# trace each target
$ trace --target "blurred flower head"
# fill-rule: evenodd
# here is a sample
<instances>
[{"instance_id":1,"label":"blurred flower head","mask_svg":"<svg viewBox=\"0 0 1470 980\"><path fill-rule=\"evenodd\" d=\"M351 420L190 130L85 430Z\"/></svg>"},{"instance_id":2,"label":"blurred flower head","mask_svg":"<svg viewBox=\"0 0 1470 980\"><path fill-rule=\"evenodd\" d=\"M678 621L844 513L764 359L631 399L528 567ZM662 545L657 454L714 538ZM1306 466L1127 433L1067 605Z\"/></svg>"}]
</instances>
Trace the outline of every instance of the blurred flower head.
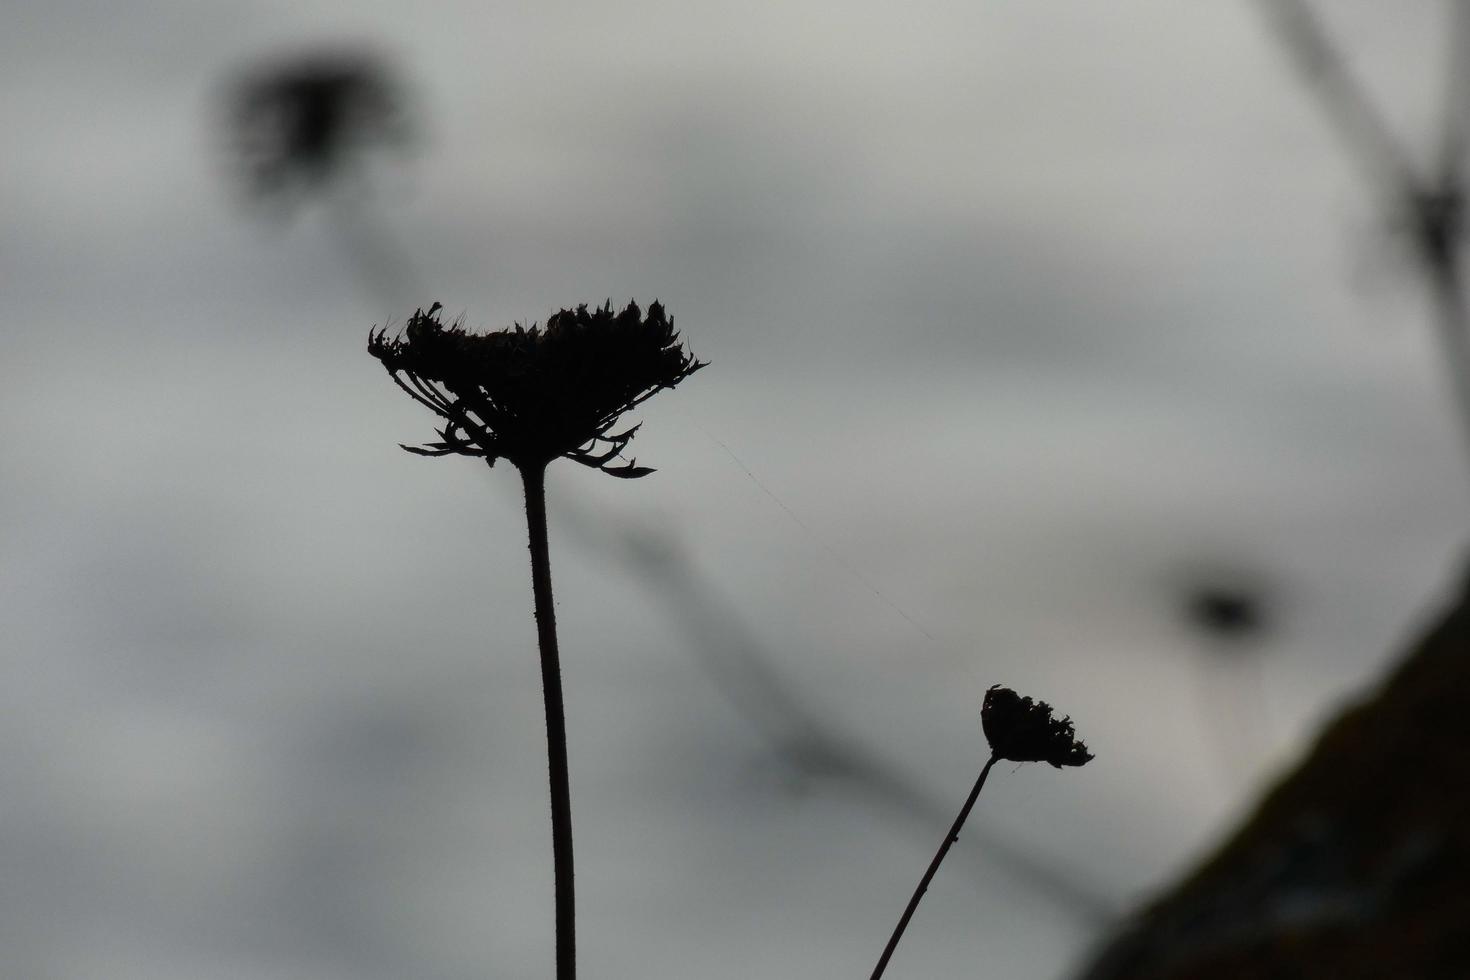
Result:
<instances>
[{"instance_id":1,"label":"blurred flower head","mask_svg":"<svg viewBox=\"0 0 1470 980\"><path fill-rule=\"evenodd\" d=\"M1243 588L1232 588L1228 586L1200 585L1184 597L1184 612L1190 624L1206 635L1228 640L1247 640L1256 638L1267 631L1268 623L1266 604L1262 595Z\"/></svg>"},{"instance_id":2,"label":"blurred flower head","mask_svg":"<svg viewBox=\"0 0 1470 980\"><path fill-rule=\"evenodd\" d=\"M987 691L982 708L982 727L995 757L1018 762L1046 762L1055 767L1084 765L1093 758L1086 745L1075 737L1074 727L1069 717L1054 718L1050 704L1020 696L1015 691L996 684Z\"/></svg>"},{"instance_id":3,"label":"blurred flower head","mask_svg":"<svg viewBox=\"0 0 1470 980\"><path fill-rule=\"evenodd\" d=\"M601 308L564 309L548 318L544 326L519 326L484 334L469 333L459 321L447 326L439 319L440 304L415 312L400 335L390 339L385 329L370 335L368 348L403 390L446 420L438 442L405 450L434 457L453 454L506 459L518 467L539 466L561 456L619 477L639 477L653 471L631 460L615 465L639 426L613 433L620 416L664 388L672 388L704 365L685 350L662 305L655 301L645 316L635 302L615 313L609 301Z\"/></svg>"},{"instance_id":4,"label":"blurred flower head","mask_svg":"<svg viewBox=\"0 0 1470 980\"><path fill-rule=\"evenodd\" d=\"M411 133L405 96L401 86L382 58L367 52L326 50L259 67L242 75L228 90L224 121L234 157L247 191L255 199L289 200L347 175L364 149L373 146L404 146L410 142Z\"/></svg>"},{"instance_id":5,"label":"blurred flower head","mask_svg":"<svg viewBox=\"0 0 1470 980\"><path fill-rule=\"evenodd\" d=\"M1217 655L1238 655L1264 653L1273 633L1278 630L1284 605L1284 591L1274 577L1251 564L1213 560L1177 570L1168 586L1173 595L1177 614L1188 629L1210 642L1195 651Z\"/></svg>"}]
</instances>

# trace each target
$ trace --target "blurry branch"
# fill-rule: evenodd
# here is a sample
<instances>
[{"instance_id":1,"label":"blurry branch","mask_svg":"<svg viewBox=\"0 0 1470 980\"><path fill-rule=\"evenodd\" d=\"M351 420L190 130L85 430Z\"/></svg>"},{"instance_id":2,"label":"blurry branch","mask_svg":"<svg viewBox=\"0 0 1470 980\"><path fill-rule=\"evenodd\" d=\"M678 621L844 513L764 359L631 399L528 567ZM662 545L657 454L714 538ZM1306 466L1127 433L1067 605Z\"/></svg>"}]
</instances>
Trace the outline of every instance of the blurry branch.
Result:
<instances>
[{"instance_id":1,"label":"blurry branch","mask_svg":"<svg viewBox=\"0 0 1470 980\"><path fill-rule=\"evenodd\" d=\"M401 245L390 229L377 218L376 212L359 201L339 199L332 201L332 227L360 277L376 301L392 311L406 310L419 307L429 295L424 281L410 258L408 249Z\"/></svg>"},{"instance_id":2,"label":"blurry branch","mask_svg":"<svg viewBox=\"0 0 1470 980\"><path fill-rule=\"evenodd\" d=\"M770 743L777 758L801 780L827 780L840 783L927 832L951 820L950 803L940 803L894 767L863 751L858 742L825 723L774 666L774 658L739 616L708 585L668 532L630 527L609 530L607 521L593 521L566 498L557 501L567 526L582 543L641 578L690 641L687 648L735 710ZM1114 901L1078 880L1078 875L982 826L971 830L980 843L973 853L1000 866L1006 873L1063 909L1086 929L1097 929L1115 921L1120 911Z\"/></svg>"},{"instance_id":3,"label":"blurry branch","mask_svg":"<svg viewBox=\"0 0 1470 980\"><path fill-rule=\"evenodd\" d=\"M1464 118L1470 92L1470 9L1459 0L1451 1L1452 38L1438 169L1420 174L1331 41L1306 0L1258 0L1280 45L1339 132L1345 148L1389 202L1391 210L1402 213L1431 293L1470 461L1470 323L1459 268L1464 216L1463 160L1465 135Z\"/></svg>"},{"instance_id":4,"label":"blurry branch","mask_svg":"<svg viewBox=\"0 0 1470 980\"><path fill-rule=\"evenodd\" d=\"M1330 123L1336 126L1348 150L1374 183L1383 188L1417 187L1418 181L1407 157L1338 52L1329 42L1319 20L1304 0L1259 0L1260 5L1283 49L1306 84L1318 98Z\"/></svg>"}]
</instances>

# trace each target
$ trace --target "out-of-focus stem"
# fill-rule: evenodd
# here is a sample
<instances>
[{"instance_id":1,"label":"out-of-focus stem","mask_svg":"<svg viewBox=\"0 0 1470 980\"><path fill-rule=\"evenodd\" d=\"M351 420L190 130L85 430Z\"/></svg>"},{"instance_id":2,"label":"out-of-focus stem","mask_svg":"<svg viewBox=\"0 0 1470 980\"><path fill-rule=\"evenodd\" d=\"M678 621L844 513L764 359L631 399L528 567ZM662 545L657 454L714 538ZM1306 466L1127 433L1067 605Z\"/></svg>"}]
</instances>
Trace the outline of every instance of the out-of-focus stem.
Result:
<instances>
[{"instance_id":1,"label":"out-of-focus stem","mask_svg":"<svg viewBox=\"0 0 1470 980\"><path fill-rule=\"evenodd\" d=\"M1462 439L1470 454L1470 324L1467 320L1466 300L1457 266L1457 254L1447 254L1433 261L1428 270L1444 357L1449 370L1449 380L1458 411Z\"/></svg>"}]
</instances>

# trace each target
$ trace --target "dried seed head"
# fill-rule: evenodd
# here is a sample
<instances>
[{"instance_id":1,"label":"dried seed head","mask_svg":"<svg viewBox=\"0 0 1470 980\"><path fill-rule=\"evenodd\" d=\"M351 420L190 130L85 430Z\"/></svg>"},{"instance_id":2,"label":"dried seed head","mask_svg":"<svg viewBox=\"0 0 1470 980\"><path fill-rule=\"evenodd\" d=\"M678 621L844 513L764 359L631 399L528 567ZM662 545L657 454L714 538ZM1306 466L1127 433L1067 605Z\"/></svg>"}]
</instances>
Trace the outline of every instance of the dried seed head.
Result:
<instances>
[{"instance_id":1,"label":"dried seed head","mask_svg":"<svg viewBox=\"0 0 1470 980\"><path fill-rule=\"evenodd\" d=\"M1019 762L1046 762L1055 767L1084 765L1093 758L1086 745L1075 737L1074 727L1069 717L1054 718L1049 704L1020 696L1012 690L996 684L986 692L982 709L982 724L984 732L996 758Z\"/></svg>"},{"instance_id":2,"label":"dried seed head","mask_svg":"<svg viewBox=\"0 0 1470 980\"><path fill-rule=\"evenodd\" d=\"M247 191L257 199L291 200L345 175L363 149L375 146L407 146L413 139L404 89L385 59L369 51L327 49L261 66L237 79L230 88L224 123Z\"/></svg>"},{"instance_id":3,"label":"dried seed head","mask_svg":"<svg viewBox=\"0 0 1470 980\"><path fill-rule=\"evenodd\" d=\"M548 318L544 327L519 325L487 334L470 334L459 321L447 326L439 319L440 304L416 312L398 337L389 339L385 330L370 334L368 351L380 360L402 389L445 419L440 442L405 449L425 456L457 454L483 457L492 464L502 457L519 467L542 465L561 456L619 477L640 477L652 471L629 460L615 466L638 426L614 434L611 430L623 414L662 389L674 387L704 365L684 349L662 305L654 301L645 317L635 302L615 313L609 302L599 309L564 309Z\"/></svg>"}]
</instances>

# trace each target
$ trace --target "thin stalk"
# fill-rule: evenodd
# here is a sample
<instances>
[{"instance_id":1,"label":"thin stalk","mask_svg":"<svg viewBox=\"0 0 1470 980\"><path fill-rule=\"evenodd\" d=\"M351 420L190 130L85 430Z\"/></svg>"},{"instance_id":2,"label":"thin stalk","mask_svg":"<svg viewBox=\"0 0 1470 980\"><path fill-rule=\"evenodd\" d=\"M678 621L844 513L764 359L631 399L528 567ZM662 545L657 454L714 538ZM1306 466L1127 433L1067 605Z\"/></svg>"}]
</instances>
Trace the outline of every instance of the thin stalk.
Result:
<instances>
[{"instance_id":1,"label":"thin stalk","mask_svg":"<svg viewBox=\"0 0 1470 980\"><path fill-rule=\"evenodd\" d=\"M547 730L555 892L556 980L575 980L575 913L572 832L565 718L549 559L545 497L545 463L524 465L520 468L523 480L528 523L534 600Z\"/></svg>"},{"instance_id":2,"label":"thin stalk","mask_svg":"<svg viewBox=\"0 0 1470 980\"><path fill-rule=\"evenodd\" d=\"M982 789L991 768L999 758L994 754L986 763L962 808L919 883L891 936L869 980L879 980L920 901L953 843L957 841L961 830Z\"/></svg>"}]
</instances>

